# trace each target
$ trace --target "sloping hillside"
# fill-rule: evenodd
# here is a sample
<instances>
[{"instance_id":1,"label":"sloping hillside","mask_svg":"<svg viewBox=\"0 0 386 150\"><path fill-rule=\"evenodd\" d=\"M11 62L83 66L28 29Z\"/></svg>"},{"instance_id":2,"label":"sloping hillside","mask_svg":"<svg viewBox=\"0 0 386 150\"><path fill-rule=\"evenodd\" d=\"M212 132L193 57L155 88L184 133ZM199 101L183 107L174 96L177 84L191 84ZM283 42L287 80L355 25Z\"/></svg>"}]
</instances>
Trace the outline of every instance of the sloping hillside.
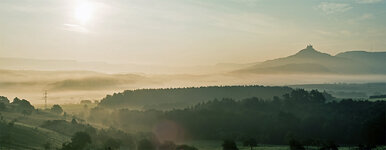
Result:
<instances>
[{"instance_id":1,"label":"sloping hillside","mask_svg":"<svg viewBox=\"0 0 386 150\"><path fill-rule=\"evenodd\" d=\"M316 50L310 45L304 49L293 55L287 57L270 60L264 62L253 66L235 71L235 73L251 73L262 74L283 73L318 74L386 74L386 70L383 66L386 62L386 57L385 52L371 52L355 51L342 53L335 56L320 52Z\"/></svg>"},{"instance_id":2,"label":"sloping hillside","mask_svg":"<svg viewBox=\"0 0 386 150\"><path fill-rule=\"evenodd\" d=\"M339 57L349 59L354 61L365 66L369 69L366 70L371 73L384 74L386 73L386 66L385 68L386 60L386 52L376 52L356 51L347 51L349 52L345 52L337 54L336 57Z\"/></svg>"},{"instance_id":3,"label":"sloping hillside","mask_svg":"<svg viewBox=\"0 0 386 150\"><path fill-rule=\"evenodd\" d=\"M43 147L49 143L50 147L55 147L60 148L62 144L63 143L69 141L69 137L47 129L41 128L20 123L16 123L12 125L9 123L7 124L3 122L1 123L0 124L1 134L2 138L0 138L2 140L1 143L0 149L2 148L19 149L43 149Z\"/></svg>"}]
</instances>

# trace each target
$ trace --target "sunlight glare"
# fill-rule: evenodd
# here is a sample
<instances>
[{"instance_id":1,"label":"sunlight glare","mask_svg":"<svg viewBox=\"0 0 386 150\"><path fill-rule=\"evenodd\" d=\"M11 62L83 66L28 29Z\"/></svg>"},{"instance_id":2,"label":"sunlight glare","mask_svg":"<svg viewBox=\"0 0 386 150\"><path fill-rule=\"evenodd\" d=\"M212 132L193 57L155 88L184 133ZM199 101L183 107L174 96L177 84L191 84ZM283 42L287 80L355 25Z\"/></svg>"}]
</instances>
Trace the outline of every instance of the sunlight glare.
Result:
<instances>
[{"instance_id":1,"label":"sunlight glare","mask_svg":"<svg viewBox=\"0 0 386 150\"><path fill-rule=\"evenodd\" d=\"M86 24L91 18L93 14L94 9L92 4L88 2L85 1L83 2L78 3L75 9L75 13L74 15L75 19L79 21L82 25Z\"/></svg>"}]
</instances>

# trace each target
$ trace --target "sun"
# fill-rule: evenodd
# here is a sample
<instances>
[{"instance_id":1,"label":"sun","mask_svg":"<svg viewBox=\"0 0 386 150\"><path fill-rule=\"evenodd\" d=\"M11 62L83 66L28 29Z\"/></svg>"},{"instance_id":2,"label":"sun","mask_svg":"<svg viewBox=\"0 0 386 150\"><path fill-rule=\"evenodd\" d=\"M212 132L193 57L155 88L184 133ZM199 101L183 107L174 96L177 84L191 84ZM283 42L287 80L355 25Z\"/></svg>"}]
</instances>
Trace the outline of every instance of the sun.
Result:
<instances>
[{"instance_id":1,"label":"sun","mask_svg":"<svg viewBox=\"0 0 386 150\"><path fill-rule=\"evenodd\" d=\"M80 24L85 25L91 19L93 14L94 8L91 2L84 1L76 4L75 13L74 11L74 16L77 21L79 21Z\"/></svg>"}]
</instances>

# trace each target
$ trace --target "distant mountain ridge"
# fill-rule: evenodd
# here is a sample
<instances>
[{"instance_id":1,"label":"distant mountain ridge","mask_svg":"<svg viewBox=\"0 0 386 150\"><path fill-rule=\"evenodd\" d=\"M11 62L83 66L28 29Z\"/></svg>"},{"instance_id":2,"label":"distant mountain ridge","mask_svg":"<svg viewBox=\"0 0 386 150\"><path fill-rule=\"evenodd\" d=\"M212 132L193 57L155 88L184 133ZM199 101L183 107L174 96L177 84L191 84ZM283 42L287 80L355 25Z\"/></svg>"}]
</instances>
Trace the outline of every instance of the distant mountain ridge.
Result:
<instances>
[{"instance_id":1,"label":"distant mountain ridge","mask_svg":"<svg viewBox=\"0 0 386 150\"><path fill-rule=\"evenodd\" d=\"M213 65L183 66L176 65L174 66L151 64L113 64L102 62L85 62L73 60L36 59L22 58L14 58L0 57L0 69L7 70L31 70L54 71L84 71L84 70L97 72L112 73L134 73L157 74L211 74L232 72L233 73L271 74L382 74L382 75L386 74L386 52L349 51L340 53L334 56L314 49L312 45L308 45L306 48L301 50L295 54L287 57L279 58L262 62L257 62L241 64L233 63L220 63Z\"/></svg>"},{"instance_id":2,"label":"distant mountain ridge","mask_svg":"<svg viewBox=\"0 0 386 150\"><path fill-rule=\"evenodd\" d=\"M386 64L386 52L375 52L355 51L351 51L340 53L334 56L329 54L320 52L314 49L312 45L308 45L306 48L293 55L287 57L270 60L257 64L253 66L237 70L232 73L243 73L266 74L282 74L289 73L298 74L296 73L302 74L306 73L311 74L386 74L386 67L383 66Z\"/></svg>"}]
</instances>

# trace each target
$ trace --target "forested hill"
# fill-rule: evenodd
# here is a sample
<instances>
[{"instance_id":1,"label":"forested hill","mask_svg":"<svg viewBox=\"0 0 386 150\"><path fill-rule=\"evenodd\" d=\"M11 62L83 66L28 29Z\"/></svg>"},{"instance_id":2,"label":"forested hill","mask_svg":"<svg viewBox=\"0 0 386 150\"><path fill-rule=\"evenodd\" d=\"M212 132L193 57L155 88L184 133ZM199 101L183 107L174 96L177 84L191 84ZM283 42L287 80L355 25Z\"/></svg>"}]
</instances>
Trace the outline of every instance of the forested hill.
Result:
<instances>
[{"instance_id":1,"label":"forested hill","mask_svg":"<svg viewBox=\"0 0 386 150\"><path fill-rule=\"evenodd\" d=\"M102 108L94 108L91 112L90 118L94 121L128 131L155 131L159 130L163 132L156 132L157 136L170 140L192 139L197 140L209 140L232 139L239 141L252 138L256 139L259 143L268 144L286 144L291 139L301 140L304 145L313 146L319 146L326 142L330 142L344 145L347 144L351 145L366 144L375 146L378 145L385 145L385 101L378 101L374 102L366 101L354 101L350 99L329 102L325 100L324 94L315 90L310 91L306 91L302 89L297 89L280 97L276 97L271 101L255 98L251 98L240 100L226 99L218 100L214 100L198 104L189 108L166 111L151 110L143 111L124 109L115 109L112 112ZM172 134L164 135L165 131Z\"/></svg>"},{"instance_id":2,"label":"forested hill","mask_svg":"<svg viewBox=\"0 0 386 150\"><path fill-rule=\"evenodd\" d=\"M210 87L199 87L179 88L157 89L149 89L127 90L121 93L116 93L112 95L108 95L101 100L100 106L103 106L112 108L133 107L151 109L163 109L182 108L194 105L198 103L210 100L217 99L227 98L238 99L243 99L251 97L257 97L265 99L272 99L273 96L281 96L292 91L292 89L288 87L264 86L212 86Z\"/></svg>"}]
</instances>

